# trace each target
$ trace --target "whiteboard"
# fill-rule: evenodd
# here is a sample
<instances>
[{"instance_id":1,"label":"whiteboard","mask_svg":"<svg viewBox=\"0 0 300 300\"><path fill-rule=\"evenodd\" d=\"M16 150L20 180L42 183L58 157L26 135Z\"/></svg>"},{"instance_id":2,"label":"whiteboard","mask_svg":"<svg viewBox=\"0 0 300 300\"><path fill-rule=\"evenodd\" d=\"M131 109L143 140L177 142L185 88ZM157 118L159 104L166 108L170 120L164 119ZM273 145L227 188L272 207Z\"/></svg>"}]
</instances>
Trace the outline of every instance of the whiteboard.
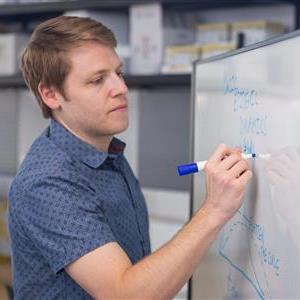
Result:
<instances>
[{"instance_id":1,"label":"whiteboard","mask_svg":"<svg viewBox=\"0 0 300 300\"><path fill-rule=\"evenodd\" d=\"M242 207L226 225L192 277L190 290L192 299L300 299L300 31L284 36L218 57L195 63L193 78L193 160L198 161L207 159L221 142L233 147L239 145L246 153L271 153L271 159L257 159L249 162L254 175L247 189ZM203 173L198 173L193 176L192 197L193 212L196 212L205 196L205 178Z\"/></svg>"}]
</instances>

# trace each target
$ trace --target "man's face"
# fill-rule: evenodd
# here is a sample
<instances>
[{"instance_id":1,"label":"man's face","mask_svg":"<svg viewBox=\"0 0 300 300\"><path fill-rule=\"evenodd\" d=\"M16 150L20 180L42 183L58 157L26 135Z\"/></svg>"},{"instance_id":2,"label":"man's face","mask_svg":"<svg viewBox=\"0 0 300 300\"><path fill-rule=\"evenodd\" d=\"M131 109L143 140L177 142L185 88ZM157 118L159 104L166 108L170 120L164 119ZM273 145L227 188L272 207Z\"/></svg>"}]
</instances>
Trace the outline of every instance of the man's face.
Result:
<instances>
[{"instance_id":1,"label":"man's face","mask_svg":"<svg viewBox=\"0 0 300 300\"><path fill-rule=\"evenodd\" d=\"M93 139L101 138L103 136L110 136L123 131L128 127L128 120L127 97L128 89L124 82L122 75L122 65L114 49L91 41L84 44L71 50L69 54L69 58L71 62L71 70L65 81L64 88L66 101L62 101L61 108L59 114L61 119L71 128L79 134L83 134Z\"/></svg>"}]
</instances>

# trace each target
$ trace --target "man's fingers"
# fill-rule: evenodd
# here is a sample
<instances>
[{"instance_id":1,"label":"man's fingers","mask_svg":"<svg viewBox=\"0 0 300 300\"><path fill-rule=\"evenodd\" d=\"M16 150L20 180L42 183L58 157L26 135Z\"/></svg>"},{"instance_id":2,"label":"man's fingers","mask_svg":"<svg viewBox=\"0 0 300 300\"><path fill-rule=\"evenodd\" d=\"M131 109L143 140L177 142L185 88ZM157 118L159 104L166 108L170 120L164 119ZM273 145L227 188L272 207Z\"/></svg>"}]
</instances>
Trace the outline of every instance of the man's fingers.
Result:
<instances>
[{"instance_id":1,"label":"man's fingers","mask_svg":"<svg viewBox=\"0 0 300 300\"><path fill-rule=\"evenodd\" d=\"M212 155L209 160L210 163L214 163L214 164L219 162L223 160L225 156L227 156L233 153L235 153L239 151L237 148L230 148L228 147L224 144L220 144Z\"/></svg>"},{"instance_id":2,"label":"man's fingers","mask_svg":"<svg viewBox=\"0 0 300 300\"><path fill-rule=\"evenodd\" d=\"M236 179L238 182L244 186L246 186L246 185L248 182L252 177L252 172L249 170L248 170L241 175L241 176Z\"/></svg>"},{"instance_id":3,"label":"man's fingers","mask_svg":"<svg viewBox=\"0 0 300 300\"><path fill-rule=\"evenodd\" d=\"M223 170L228 170L232 168L235 164L239 162L242 158L240 153L234 153L224 158L220 164L220 168L225 169Z\"/></svg>"},{"instance_id":4,"label":"man's fingers","mask_svg":"<svg viewBox=\"0 0 300 300\"><path fill-rule=\"evenodd\" d=\"M243 159L242 159L233 166L229 171L230 177L233 178L237 178L243 173L249 169L249 166L247 161Z\"/></svg>"}]
</instances>

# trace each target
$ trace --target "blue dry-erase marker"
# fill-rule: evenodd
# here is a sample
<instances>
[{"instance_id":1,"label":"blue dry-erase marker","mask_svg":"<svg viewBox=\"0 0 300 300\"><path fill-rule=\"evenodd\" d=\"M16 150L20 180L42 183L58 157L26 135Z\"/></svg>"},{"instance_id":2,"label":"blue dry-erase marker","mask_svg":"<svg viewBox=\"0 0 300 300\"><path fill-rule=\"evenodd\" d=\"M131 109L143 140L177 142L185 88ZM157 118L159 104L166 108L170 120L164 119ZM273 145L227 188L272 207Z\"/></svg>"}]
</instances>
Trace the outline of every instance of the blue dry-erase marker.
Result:
<instances>
[{"instance_id":1,"label":"blue dry-erase marker","mask_svg":"<svg viewBox=\"0 0 300 300\"><path fill-rule=\"evenodd\" d=\"M178 174L181 176L198 172L203 170L207 162L207 160L203 161L182 165L177 166ZM256 158L269 158L270 156L270 154L257 154L253 153L249 154L242 153L242 157L245 159Z\"/></svg>"}]
</instances>

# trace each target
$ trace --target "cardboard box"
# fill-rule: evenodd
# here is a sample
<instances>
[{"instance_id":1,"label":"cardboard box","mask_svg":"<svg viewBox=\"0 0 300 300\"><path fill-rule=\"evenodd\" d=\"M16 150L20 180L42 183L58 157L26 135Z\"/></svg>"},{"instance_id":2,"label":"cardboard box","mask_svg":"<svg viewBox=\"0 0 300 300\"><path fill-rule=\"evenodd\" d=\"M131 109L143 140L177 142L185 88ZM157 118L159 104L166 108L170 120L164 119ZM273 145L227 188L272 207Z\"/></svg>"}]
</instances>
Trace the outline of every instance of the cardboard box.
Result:
<instances>
[{"instance_id":1,"label":"cardboard box","mask_svg":"<svg viewBox=\"0 0 300 300\"><path fill-rule=\"evenodd\" d=\"M162 67L162 73L192 73L192 65L194 61L200 58L201 54L201 46L193 45L187 45L183 46L168 46L165 51L164 63Z\"/></svg>"},{"instance_id":2,"label":"cardboard box","mask_svg":"<svg viewBox=\"0 0 300 300\"><path fill-rule=\"evenodd\" d=\"M233 43L225 43L223 44L209 44L201 46L201 59L205 59L208 58L225 53L232 50L236 49L236 45Z\"/></svg>"},{"instance_id":3,"label":"cardboard box","mask_svg":"<svg viewBox=\"0 0 300 300\"><path fill-rule=\"evenodd\" d=\"M21 52L25 46L30 36L24 34L18 33L2 33L0 36L0 75L12 75L16 74L20 72L19 67L19 61Z\"/></svg>"},{"instance_id":4,"label":"cardboard box","mask_svg":"<svg viewBox=\"0 0 300 300\"><path fill-rule=\"evenodd\" d=\"M196 27L196 44L200 45L209 44L227 43L230 39L230 24L228 23L207 23L203 24L198 24Z\"/></svg>"},{"instance_id":5,"label":"cardboard box","mask_svg":"<svg viewBox=\"0 0 300 300\"><path fill-rule=\"evenodd\" d=\"M270 22L262 20L257 21L248 21L238 22L232 23L232 42L237 44L238 40L238 36L240 33L244 35L244 46L251 44L256 43L277 35L284 33L286 29L284 25L279 23L274 22Z\"/></svg>"}]
</instances>

